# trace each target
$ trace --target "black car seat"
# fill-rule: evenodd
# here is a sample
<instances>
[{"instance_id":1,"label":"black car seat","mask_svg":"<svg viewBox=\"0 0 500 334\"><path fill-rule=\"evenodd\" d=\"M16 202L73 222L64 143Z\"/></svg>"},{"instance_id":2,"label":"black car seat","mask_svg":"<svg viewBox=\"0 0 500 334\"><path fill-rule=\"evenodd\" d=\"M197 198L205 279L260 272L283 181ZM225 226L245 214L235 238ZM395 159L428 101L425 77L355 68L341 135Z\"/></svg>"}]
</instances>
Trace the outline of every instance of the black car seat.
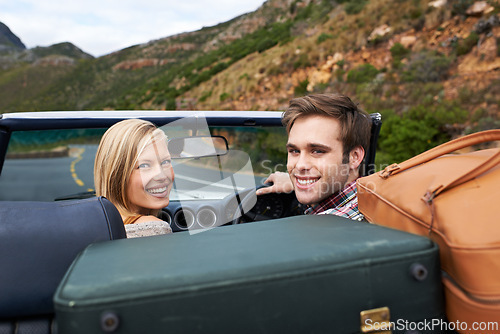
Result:
<instances>
[{"instance_id":1,"label":"black car seat","mask_svg":"<svg viewBox=\"0 0 500 334\"><path fill-rule=\"evenodd\" d=\"M79 252L92 243L116 239L127 238L120 214L113 204L103 197L95 197L90 199L53 202L0 202L0 334L42 334L55 332L52 325L54 312L52 297L66 271Z\"/></svg>"}]
</instances>

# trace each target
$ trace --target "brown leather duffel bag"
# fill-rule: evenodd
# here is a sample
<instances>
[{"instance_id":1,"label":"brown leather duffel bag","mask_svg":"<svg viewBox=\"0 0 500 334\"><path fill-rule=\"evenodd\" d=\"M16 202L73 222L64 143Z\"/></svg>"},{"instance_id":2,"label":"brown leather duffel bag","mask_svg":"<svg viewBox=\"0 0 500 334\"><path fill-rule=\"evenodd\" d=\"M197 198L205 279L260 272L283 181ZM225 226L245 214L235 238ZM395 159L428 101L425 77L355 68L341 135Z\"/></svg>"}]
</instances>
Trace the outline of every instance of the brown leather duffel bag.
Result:
<instances>
[{"instance_id":1,"label":"brown leather duffel bag","mask_svg":"<svg viewBox=\"0 0 500 334\"><path fill-rule=\"evenodd\" d=\"M443 144L399 164L394 164L377 173L357 180L359 209L370 222L421 235L428 236L439 244L448 319L453 322L458 321L461 326L455 330L465 333L474 332L474 325L483 322L495 322L499 327L500 313L500 149L487 149L461 154L449 154L457 150L482 143L500 140L500 130L490 130L469 135ZM498 333L500 329L492 324L492 328L486 328L482 333Z\"/></svg>"}]
</instances>

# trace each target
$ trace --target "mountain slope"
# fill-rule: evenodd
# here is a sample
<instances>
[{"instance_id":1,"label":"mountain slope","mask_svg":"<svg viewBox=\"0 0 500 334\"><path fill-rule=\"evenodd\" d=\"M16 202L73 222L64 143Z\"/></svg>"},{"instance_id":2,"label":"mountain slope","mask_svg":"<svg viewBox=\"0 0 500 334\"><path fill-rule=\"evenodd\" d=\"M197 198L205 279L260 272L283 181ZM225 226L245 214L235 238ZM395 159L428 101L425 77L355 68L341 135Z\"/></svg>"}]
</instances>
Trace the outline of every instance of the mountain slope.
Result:
<instances>
[{"instance_id":1,"label":"mountain slope","mask_svg":"<svg viewBox=\"0 0 500 334\"><path fill-rule=\"evenodd\" d=\"M25 45L24 45L18 37L14 34L12 32L6 25L1 22L0 23L0 51L11 49L26 49Z\"/></svg>"},{"instance_id":2,"label":"mountain slope","mask_svg":"<svg viewBox=\"0 0 500 334\"><path fill-rule=\"evenodd\" d=\"M47 82L43 95L22 102L5 100L0 101L0 111L17 110L80 109L125 108L138 108L147 101L154 108L175 107L175 99L180 93L205 80L214 73L226 68L230 64L224 63L218 64L218 58L223 55L218 51L221 47L230 46L244 36L252 33L259 28L273 23L287 13L281 9L282 0L274 0L273 5L262 7L255 12L243 15L225 23L190 33L186 33L131 47L91 61L80 61L74 68L72 73L59 80ZM234 55L233 62L256 49L257 44L248 50L239 50L240 55ZM190 81L188 86L176 88L177 81L186 79ZM3 73L3 77L15 76L14 71ZM203 68L209 66L212 71L203 73ZM21 91L27 87L17 86L17 90ZM0 89L3 80L0 75ZM37 64L31 64L33 68Z\"/></svg>"},{"instance_id":3,"label":"mountain slope","mask_svg":"<svg viewBox=\"0 0 500 334\"><path fill-rule=\"evenodd\" d=\"M382 112L385 120L381 141L391 154L390 160L403 159L455 136L468 132L500 126L500 65L499 58L500 30L499 5L497 1L448 0L430 2L426 0L343 0L338 2L327 0L269 0L257 11L240 16L222 24L141 44L95 59L79 54L67 54L61 59L59 47L44 53L34 50L21 53L0 72L0 112L32 110L135 109L154 109L283 110L291 98L313 92L340 92L348 94L369 112ZM378 157L384 158L384 149Z\"/></svg>"}]
</instances>

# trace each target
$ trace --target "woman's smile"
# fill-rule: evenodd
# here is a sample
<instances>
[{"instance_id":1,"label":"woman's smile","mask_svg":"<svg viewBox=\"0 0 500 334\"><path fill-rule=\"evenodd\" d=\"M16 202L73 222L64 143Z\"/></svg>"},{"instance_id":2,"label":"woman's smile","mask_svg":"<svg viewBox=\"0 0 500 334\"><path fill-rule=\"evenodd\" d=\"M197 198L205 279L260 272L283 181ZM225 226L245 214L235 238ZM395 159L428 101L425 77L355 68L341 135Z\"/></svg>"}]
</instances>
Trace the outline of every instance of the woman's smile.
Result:
<instances>
[{"instance_id":1,"label":"woman's smile","mask_svg":"<svg viewBox=\"0 0 500 334\"><path fill-rule=\"evenodd\" d=\"M167 193L166 193L168 189L168 185L165 185L161 186L155 186L148 188L146 188L146 191L150 194L156 197L163 197L169 194Z\"/></svg>"}]
</instances>

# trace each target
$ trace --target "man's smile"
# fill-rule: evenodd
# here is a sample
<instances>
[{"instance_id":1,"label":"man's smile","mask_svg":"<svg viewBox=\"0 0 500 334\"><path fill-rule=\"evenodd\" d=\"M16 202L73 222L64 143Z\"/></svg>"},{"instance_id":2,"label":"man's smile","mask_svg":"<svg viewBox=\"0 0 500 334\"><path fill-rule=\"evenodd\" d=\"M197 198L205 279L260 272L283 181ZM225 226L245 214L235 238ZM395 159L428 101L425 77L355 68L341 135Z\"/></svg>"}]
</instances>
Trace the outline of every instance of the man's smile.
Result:
<instances>
[{"instance_id":1,"label":"man's smile","mask_svg":"<svg viewBox=\"0 0 500 334\"><path fill-rule=\"evenodd\" d=\"M295 176L297 187L300 189L306 189L310 187L320 179L320 177L303 177Z\"/></svg>"}]
</instances>

